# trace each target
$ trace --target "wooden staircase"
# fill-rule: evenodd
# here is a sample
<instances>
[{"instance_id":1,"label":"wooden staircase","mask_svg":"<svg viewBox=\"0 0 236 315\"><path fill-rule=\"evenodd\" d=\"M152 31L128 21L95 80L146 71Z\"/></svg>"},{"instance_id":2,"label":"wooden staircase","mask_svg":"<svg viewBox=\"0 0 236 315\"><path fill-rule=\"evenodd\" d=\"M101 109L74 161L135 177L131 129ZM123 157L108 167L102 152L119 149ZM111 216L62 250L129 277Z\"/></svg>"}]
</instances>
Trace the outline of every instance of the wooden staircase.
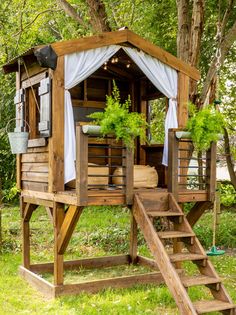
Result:
<instances>
[{"instance_id":1,"label":"wooden staircase","mask_svg":"<svg viewBox=\"0 0 236 315\"><path fill-rule=\"evenodd\" d=\"M202 314L210 312L219 312L225 314L236 315L236 308L222 283L213 266L206 255L204 250L192 229L180 207L171 193L149 192L144 192L140 193L136 193L134 199L133 214L144 235L144 237L155 259L157 265L165 281L175 300L181 314L188 315ZM188 288L194 286L199 286L199 285L208 287L212 296L211 300L192 302L188 294ZM189 276L178 274L175 266L177 262L191 261L198 267L197 275L193 276ZM182 241L186 248L181 247L181 252L169 254L166 249L165 243L171 240Z\"/></svg>"}]
</instances>

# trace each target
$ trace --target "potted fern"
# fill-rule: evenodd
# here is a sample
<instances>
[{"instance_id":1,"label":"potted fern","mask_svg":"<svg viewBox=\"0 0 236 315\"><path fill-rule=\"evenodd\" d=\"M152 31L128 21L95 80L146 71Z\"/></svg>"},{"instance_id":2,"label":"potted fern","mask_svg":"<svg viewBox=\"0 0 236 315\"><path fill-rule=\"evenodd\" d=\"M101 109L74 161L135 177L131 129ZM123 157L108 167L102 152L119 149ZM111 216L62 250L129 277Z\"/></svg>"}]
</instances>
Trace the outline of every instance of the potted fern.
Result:
<instances>
[{"instance_id":1,"label":"potted fern","mask_svg":"<svg viewBox=\"0 0 236 315\"><path fill-rule=\"evenodd\" d=\"M122 105L120 98L120 91L113 80L113 88L112 95L106 97L106 106L104 112L95 112L89 115L88 117L93 119L93 123L100 126L100 131L103 136L110 134L114 134L117 140L123 140L124 144L129 148L134 148L134 139L139 137L141 142L146 141L146 132L147 124L144 115L140 114L136 112L128 112L131 105L130 96Z\"/></svg>"},{"instance_id":2,"label":"potted fern","mask_svg":"<svg viewBox=\"0 0 236 315\"><path fill-rule=\"evenodd\" d=\"M221 138L222 138L223 129L224 125L224 120L223 116L219 111L215 109L214 105L209 105L205 107L198 111L194 105L190 103L189 109L190 117L187 123L186 132L178 132L176 136L180 138L191 138L193 142L195 150L199 152L210 148L211 142L215 142Z\"/></svg>"}]
</instances>

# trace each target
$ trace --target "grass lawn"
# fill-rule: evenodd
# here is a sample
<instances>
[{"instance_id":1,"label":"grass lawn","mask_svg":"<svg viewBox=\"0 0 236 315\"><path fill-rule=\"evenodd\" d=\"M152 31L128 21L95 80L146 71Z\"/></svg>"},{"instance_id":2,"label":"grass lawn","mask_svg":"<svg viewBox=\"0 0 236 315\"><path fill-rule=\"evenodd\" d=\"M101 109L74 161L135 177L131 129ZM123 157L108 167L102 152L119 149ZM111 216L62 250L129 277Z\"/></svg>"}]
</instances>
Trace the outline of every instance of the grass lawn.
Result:
<instances>
[{"instance_id":1,"label":"grass lawn","mask_svg":"<svg viewBox=\"0 0 236 315\"><path fill-rule=\"evenodd\" d=\"M0 315L23 314L107 314L178 314L177 308L166 286L137 286L129 289L105 290L97 294L83 294L76 296L65 297L54 300L47 300L43 297L18 276L18 267L21 263L20 228L20 217L18 207L5 207L2 211L3 239L3 252L0 256ZM127 209L119 207L108 208L104 207L86 208L83 214L68 248L65 259L127 253L129 236L129 213ZM32 262L53 261L53 238L52 227L43 208L38 210L33 214L32 229ZM226 255L211 258L225 285L236 304L236 258L232 248ZM83 279L94 279L99 273L99 277L107 277L120 275L122 273L132 273L143 272L144 269L131 266L124 267L110 268L104 271L85 270L80 272L67 272L66 277L66 283ZM222 215L222 226L226 228L232 239L228 246L235 247L235 237L236 215L233 211ZM202 234L210 229L211 221L210 214L206 214L196 227L196 231L203 239L207 237ZM200 287L189 290L192 299L208 298L208 294L205 289ZM139 234L139 253L146 256L148 251L141 234ZM185 265L188 273L194 273L194 267L190 263ZM221 230L219 241L222 245L224 234ZM208 239L204 245L208 245ZM51 276L47 275L49 281Z\"/></svg>"}]
</instances>

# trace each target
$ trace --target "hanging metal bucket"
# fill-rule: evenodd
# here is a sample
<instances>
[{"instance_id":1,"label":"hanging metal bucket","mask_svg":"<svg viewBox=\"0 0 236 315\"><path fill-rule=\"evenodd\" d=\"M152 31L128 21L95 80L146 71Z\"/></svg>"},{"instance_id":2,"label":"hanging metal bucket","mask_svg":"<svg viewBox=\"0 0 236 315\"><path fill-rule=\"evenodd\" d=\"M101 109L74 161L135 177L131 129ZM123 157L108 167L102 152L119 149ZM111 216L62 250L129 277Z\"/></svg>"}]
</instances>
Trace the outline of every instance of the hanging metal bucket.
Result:
<instances>
[{"instance_id":1,"label":"hanging metal bucket","mask_svg":"<svg viewBox=\"0 0 236 315\"><path fill-rule=\"evenodd\" d=\"M14 154L22 154L27 152L28 144L29 132L7 132L8 133L9 143L10 141L11 152ZM16 119L13 119L9 121L6 127L6 131L7 131L7 128L10 122L11 121ZM27 122L26 123L27 125Z\"/></svg>"}]
</instances>

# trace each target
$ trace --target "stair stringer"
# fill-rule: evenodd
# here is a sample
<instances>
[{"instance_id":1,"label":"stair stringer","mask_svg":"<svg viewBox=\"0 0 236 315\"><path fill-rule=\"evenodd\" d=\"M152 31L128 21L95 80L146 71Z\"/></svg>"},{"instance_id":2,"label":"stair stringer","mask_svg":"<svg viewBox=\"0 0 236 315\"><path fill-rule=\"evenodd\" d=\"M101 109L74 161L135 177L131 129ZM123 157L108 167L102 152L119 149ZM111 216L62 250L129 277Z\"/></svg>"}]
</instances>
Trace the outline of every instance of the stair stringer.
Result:
<instances>
[{"instance_id":1,"label":"stair stringer","mask_svg":"<svg viewBox=\"0 0 236 315\"><path fill-rule=\"evenodd\" d=\"M165 250L164 246L158 236L146 212L144 207L137 194L135 194L134 199L133 210L133 214L136 221L140 227L143 233L145 239L156 261L158 267L169 289L172 294L179 309L182 315L198 315L188 295L186 290L181 281L175 269L170 261L169 257Z\"/></svg>"}]
</instances>

